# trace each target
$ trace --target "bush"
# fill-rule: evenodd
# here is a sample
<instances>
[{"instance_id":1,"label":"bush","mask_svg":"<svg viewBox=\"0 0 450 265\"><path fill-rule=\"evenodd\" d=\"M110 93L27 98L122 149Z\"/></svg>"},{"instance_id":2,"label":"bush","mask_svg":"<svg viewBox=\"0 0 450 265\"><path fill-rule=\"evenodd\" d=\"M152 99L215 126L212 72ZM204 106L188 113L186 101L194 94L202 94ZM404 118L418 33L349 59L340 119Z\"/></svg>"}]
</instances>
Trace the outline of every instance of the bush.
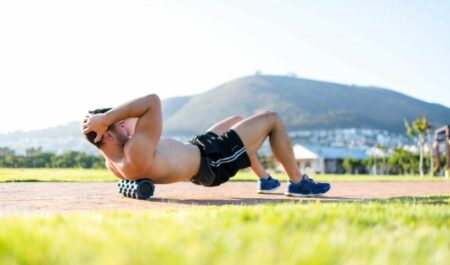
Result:
<instances>
[{"instance_id":1,"label":"bush","mask_svg":"<svg viewBox=\"0 0 450 265\"><path fill-rule=\"evenodd\" d=\"M39 148L33 148L27 149L25 155L17 155L13 152L9 152L6 148L0 148L0 167L9 168L105 168L105 159L100 155L91 155L83 152L71 151L59 155L48 152L44 152Z\"/></svg>"}]
</instances>

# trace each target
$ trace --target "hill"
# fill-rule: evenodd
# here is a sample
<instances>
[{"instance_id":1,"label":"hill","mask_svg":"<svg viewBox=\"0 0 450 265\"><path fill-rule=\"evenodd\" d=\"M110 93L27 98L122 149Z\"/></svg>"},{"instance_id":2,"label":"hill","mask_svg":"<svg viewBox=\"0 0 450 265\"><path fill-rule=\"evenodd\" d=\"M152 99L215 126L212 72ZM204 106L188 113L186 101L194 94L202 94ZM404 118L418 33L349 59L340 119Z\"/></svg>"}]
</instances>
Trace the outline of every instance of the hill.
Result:
<instances>
[{"instance_id":1,"label":"hill","mask_svg":"<svg viewBox=\"0 0 450 265\"><path fill-rule=\"evenodd\" d=\"M421 113L425 114L432 124L438 126L450 121L450 109L444 106L425 102L388 89L348 85L282 76L257 75L240 78L226 83L204 93L188 97L169 99L163 102L164 123L164 133L169 135L190 134L203 131L216 122L230 115L238 115L247 116L263 110L273 110L279 112L285 121L288 130L313 129L358 128L381 129L402 134L404 130L403 122L405 118L411 120Z\"/></svg>"},{"instance_id":2,"label":"hill","mask_svg":"<svg viewBox=\"0 0 450 265\"><path fill-rule=\"evenodd\" d=\"M62 153L68 151L80 151L95 154L99 151L85 140L81 133L80 121L75 121L69 123L44 129L25 131L20 131L4 134L0 134L0 147L8 147L15 150L18 153L24 154L25 150L31 147L40 147L45 151L49 151L57 153Z\"/></svg>"},{"instance_id":3,"label":"hill","mask_svg":"<svg viewBox=\"0 0 450 265\"><path fill-rule=\"evenodd\" d=\"M403 119L413 120L419 113L424 113L435 127L450 122L450 109L441 105L428 103L387 89L346 85L290 77L261 75L244 77L223 84L213 89L197 95L170 98L163 101L164 135L169 136L184 136L182 139L205 130L216 122L231 115L247 116L265 110L273 110L280 113L290 131L323 129L328 130L343 128L357 128L376 129L370 137L379 136L376 130L381 130L396 134L404 132ZM40 146L44 150L60 153L69 150L74 150L97 153L96 148L91 145L82 137L79 120L67 124L41 130L0 134L0 147L7 146L23 153L27 148ZM324 134L322 138L327 138L325 142L333 141L328 134ZM302 139L302 143L307 143L309 139ZM334 132L330 135L339 135ZM315 132L311 133L317 136Z\"/></svg>"}]
</instances>

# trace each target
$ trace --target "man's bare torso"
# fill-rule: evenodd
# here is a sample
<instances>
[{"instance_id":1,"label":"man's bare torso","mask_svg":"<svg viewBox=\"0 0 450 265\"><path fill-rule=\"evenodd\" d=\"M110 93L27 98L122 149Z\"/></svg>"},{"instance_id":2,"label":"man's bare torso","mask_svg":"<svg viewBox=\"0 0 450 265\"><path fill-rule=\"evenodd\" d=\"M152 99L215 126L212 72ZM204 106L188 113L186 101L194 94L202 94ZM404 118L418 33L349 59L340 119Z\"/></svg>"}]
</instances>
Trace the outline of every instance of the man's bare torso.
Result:
<instances>
[{"instance_id":1,"label":"man's bare torso","mask_svg":"<svg viewBox=\"0 0 450 265\"><path fill-rule=\"evenodd\" d=\"M143 178L150 179L157 184L165 184L184 181L193 177L198 171L200 164L200 151L198 147L192 144L186 144L170 138L161 138L157 145L152 163L147 170L143 172L138 176L123 176L128 179L141 179ZM111 161L116 168L120 168L121 161ZM113 168L109 168L111 172L115 173Z\"/></svg>"},{"instance_id":2,"label":"man's bare torso","mask_svg":"<svg viewBox=\"0 0 450 265\"><path fill-rule=\"evenodd\" d=\"M161 139L157 146L153 163L149 170L148 175L155 183L170 183L182 181L192 178L198 171L200 164L200 151L197 146L190 144L185 144L175 140L166 138L168 139Z\"/></svg>"}]
</instances>

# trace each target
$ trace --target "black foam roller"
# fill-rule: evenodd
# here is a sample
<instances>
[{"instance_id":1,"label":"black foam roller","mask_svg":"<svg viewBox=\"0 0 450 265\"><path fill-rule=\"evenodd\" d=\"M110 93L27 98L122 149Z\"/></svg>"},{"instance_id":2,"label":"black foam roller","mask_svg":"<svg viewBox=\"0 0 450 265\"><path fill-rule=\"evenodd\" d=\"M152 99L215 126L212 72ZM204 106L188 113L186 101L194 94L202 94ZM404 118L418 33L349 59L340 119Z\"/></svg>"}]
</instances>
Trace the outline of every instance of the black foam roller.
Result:
<instances>
[{"instance_id":1,"label":"black foam roller","mask_svg":"<svg viewBox=\"0 0 450 265\"><path fill-rule=\"evenodd\" d=\"M122 194L123 196L132 198L143 199L147 199L153 196L155 188L154 184L148 179L141 179L136 181L124 180L119 181L117 185L119 186L118 192Z\"/></svg>"}]
</instances>

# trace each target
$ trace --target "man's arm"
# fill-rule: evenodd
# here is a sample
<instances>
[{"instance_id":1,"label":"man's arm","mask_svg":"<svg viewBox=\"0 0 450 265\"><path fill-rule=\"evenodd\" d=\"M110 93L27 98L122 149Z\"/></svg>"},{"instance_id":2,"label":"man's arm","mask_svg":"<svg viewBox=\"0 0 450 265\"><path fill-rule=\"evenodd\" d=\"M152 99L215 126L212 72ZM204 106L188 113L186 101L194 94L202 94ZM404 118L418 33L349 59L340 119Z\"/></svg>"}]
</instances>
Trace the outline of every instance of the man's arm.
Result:
<instances>
[{"instance_id":1,"label":"man's arm","mask_svg":"<svg viewBox=\"0 0 450 265\"><path fill-rule=\"evenodd\" d=\"M127 176L138 174L150 166L152 161L156 146L160 138L162 128L161 105L160 99L157 95L153 94L130 101L112 109L104 114L98 114L87 118L83 124L85 134L94 130L97 134L96 142L101 140L108 127L118 121L133 117L138 118L133 136L126 144L124 148L125 160L120 170Z\"/></svg>"},{"instance_id":2,"label":"man's arm","mask_svg":"<svg viewBox=\"0 0 450 265\"><path fill-rule=\"evenodd\" d=\"M151 95L146 98L147 109L138 119L135 127L135 131L133 136L126 144L124 149L126 160L124 164L124 171L127 176L133 176L138 175L150 167L153 161L157 143L159 142L162 129L162 124L161 103L159 97L156 95Z\"/></svg>"},{"instance_id":3,"label":"man's arm","mask_svg":"<svg viewBox=\"0 0 450 265\"><path fill-rule=\"evenodd\" d=\"M135 131L137 120L138 122L138 118L129 118L124 121L124 124L127 131L130 136L133 136Z\"/></svg>"},{"instance_id":4,"label":"man's arm","mask_svg":"<svg viewBox=\"0 0 450 265\"><path fill-rule=\"evenodd\" d=\"M160 102L159 97L155 94L151 94L146 96L135 99L113 108L109 111L103 114L105 117L104 119L108 126L113 124L116 122L130 118L141 118L150 110L154 110L154 108L160 108ZM139 121L136 124L136 128L137 128Z\"/></svg>"},{"instance_id":5,"label":"man's arm","mask_svg":"<svg viewBox=\"0 0 450 265\"><path fill-rule=\"evenodd\" d=\"M152 102L160 108L160 101L157 95L152 94L128 102L116 107L105 113L86 116L86 117L83 123L83 133L86 134L92 131L96 132L97 136L94 141L96 143L100 141L107 130L109 126L121 120L124 120L128 118L140 118L151 108L150 103Z\"/></svg>"}]
</instances>

